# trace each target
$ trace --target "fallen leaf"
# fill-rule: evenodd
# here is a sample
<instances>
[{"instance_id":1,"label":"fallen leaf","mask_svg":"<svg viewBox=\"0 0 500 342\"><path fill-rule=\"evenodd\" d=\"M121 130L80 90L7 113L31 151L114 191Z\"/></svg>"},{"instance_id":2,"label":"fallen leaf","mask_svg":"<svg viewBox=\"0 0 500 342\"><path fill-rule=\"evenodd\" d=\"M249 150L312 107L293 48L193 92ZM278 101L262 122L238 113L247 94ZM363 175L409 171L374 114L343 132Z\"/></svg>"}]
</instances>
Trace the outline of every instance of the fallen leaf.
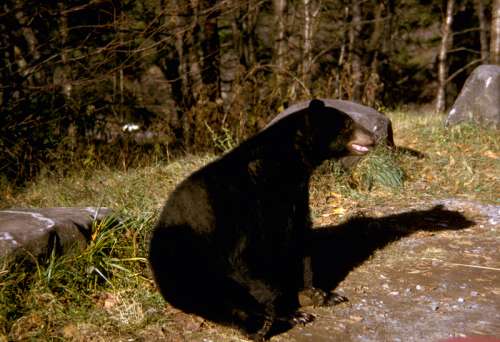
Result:
<instances>
[{"instance_id":1,"label":"fallen leaf","mask_svg":"<svg viewBox=\"0 0 500 342\"><path fill-rule=\"evenodd\" d=\"M351 315L349 318L350 321L355 322L359 322L363 320L363 317L359 316Z\"/></svg>"},{"instance_id":2,"label":"fallen leaf","mask_svg":"<svg viewBox=\"0 0 500 342\"><path fill-rule=\"evenodd\" d=\"M334 209L333 209L332 213L336 215L344 215L346 211L343 207L338 207Z\"/></svg>"},{"instance_id":3,"label":"fallen leaf","mask_svg":"<svg viewBox=\"0 0 500 342\"><path fill-rule=\"evenodd\" d=\"M490 158L495 159L499 159L499 156L494 153L494 152L490 150L486 150L488 151L483 152L483 155Z\"/></svg>"}]
</instances>

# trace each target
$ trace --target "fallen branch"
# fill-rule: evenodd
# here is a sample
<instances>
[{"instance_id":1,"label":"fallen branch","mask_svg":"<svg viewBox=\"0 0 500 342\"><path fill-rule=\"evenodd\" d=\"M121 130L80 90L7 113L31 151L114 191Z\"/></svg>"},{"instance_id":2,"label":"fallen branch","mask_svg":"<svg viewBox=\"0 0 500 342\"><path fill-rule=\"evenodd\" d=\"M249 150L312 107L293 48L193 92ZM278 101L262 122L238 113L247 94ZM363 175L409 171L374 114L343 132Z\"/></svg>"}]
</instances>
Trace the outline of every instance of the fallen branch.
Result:
<instances>
[{"instance_id":1,"label":"fallen branch","mask_svg":"<svg viewBox=\"0 0 500 342\"><path fill-rule=\"evenodd\" d=\"M420 259L427 260L436 261L447 264L455 266L461 266L465 267L483 269L496 271L500 271L500 268L489 267L485 266L473 265L468 264L454 263L438 259L434 258L422 258Z\"/></svg>"}]
</instances>

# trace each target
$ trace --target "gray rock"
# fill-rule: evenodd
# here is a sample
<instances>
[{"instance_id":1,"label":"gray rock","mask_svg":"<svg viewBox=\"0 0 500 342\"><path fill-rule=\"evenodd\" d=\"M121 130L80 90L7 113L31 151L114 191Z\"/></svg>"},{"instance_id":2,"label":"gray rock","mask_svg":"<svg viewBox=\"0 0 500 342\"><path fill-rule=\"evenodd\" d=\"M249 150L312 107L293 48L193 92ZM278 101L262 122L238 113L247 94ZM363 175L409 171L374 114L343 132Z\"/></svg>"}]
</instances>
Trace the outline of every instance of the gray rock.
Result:
<instances>
[{"instance_id":1,"label":"gray rock","mask_svg":"<svg viewBox=\"0 0 500 342\"><path fill-rule=\"evenodd\" d=\"M334 108L343 112L350 116L356 122L374 134L377 144L383 142L392 148L394 144L392 126L390 119L383 114L370 107L365 106L352 101L327 99L319 99L324 102L326 107ZM266 127L266 128L272 125L276 122L284 117L308 107L310 101L306 100L295 104L289 107L284 111L277 115ZM351 156L340 159L343 166L348 168L355 164L361 157L355 156Z\"/></svg>"},{"instance_id":2,"label":"gray rock","mask_svg":"<svg viewBox=\"0 0 500 342\"><path fill-rule=\"evenodd\" d=\"M487 127L500 128L500 66L494 65L481 65L475 69L467 79L460 93L448 114L446 121L446 126L452 126L467 121L472 121Z\"/></svg>"},{"instance_id":3,"label":"gray rock","mask_svg":"<svg viewBox=\"0 0 500 342\"><path fill-rule=\"evenodd\" d=\"M37 258L49 255L53 249L59 254L66 253L70 251L78 251L84 248L90 239L92 232L92 224L95 220L100 221L111 215L111 210L107 208L96 208L92 207L82 208L69 208L59 207L57 208L16 208L0 210L0 258L8 256L17 257L29 256Z\"/></svg>"}]
</instances>

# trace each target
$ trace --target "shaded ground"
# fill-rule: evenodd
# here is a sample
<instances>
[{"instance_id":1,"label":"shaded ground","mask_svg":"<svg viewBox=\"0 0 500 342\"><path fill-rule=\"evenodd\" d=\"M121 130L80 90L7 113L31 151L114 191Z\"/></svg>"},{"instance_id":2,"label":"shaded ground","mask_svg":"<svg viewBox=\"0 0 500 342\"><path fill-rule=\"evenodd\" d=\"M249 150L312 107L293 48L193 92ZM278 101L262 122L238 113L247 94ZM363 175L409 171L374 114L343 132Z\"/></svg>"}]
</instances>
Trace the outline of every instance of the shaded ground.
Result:
<instances>
[{"instance_id":1,"label":"shaded ground","mask_svg":"<svg viewBox=\"0 0 500 342\"><path fill-rule=\"evenodd\" d=\"M500 237L498 232L500 219L500 206L482 205L476 202L457 200L443 200L428 204L419 204L402 212L390 207L363 209L357 211L365 217L352 219L340 225L328 226L328 219L321 217L315 221L322 226L316 230L316 242L314 260L316 286L339 293L349 298L349 302L332 307L303 309L317 316L316 320L305 326L297 326L285 333L273 337L270 341L437 341L448 337L481 335L500 336ZM245 341L243 337L232 331L181 313L171 315L175 322L168 331L163 330L162 339L170 341Z\"/></svg>"}]
</instances>

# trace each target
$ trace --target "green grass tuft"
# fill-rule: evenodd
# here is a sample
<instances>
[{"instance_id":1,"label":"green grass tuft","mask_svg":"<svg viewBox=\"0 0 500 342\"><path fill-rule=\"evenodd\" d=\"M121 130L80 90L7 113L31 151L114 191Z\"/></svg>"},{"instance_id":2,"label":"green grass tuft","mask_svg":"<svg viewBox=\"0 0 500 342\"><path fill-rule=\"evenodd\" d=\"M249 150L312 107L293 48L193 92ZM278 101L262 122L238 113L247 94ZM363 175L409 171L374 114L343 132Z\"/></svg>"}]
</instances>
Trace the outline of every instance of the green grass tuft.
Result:
<instances>
[{"instance_id":1,"label":"green grass tuft","mask_svg":"<svg viewBox=\"0 0 500 342\"><path fill-rule=\"evenodd\" d=\"M395 152L391 151L387 146L380 145L365 158L361 160L355 171L353 173L353 177L360 188L370 190L377 186L384 187L394 190L400 189L404 186L405 175Z\"/></svg>"}]
</instances>

